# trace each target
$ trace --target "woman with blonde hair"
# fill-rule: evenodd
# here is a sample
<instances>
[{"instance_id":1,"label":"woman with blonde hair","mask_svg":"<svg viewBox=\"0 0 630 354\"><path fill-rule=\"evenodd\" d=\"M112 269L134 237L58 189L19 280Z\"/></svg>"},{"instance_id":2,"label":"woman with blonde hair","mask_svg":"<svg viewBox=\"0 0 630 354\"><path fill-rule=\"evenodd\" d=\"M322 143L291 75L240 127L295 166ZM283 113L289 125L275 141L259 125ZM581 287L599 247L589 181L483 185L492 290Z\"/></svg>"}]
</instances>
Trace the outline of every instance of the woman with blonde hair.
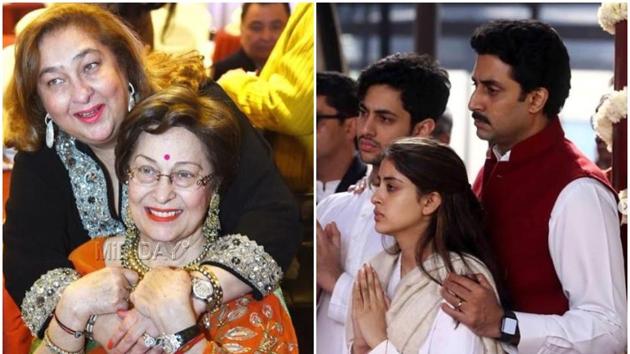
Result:
<instances>
[{"instance_id":1,"label":"woman with blonde hair","mask_svg":"<svg viewBox=\"0 0 630 354\"><path fill-rule=\"evenodd\" d=\"M299 229L297 209L288 190L279 177L268 154L269 148L220 88L214 83L202 83L205 77L200 57L193 54L171 57L156 53L145 55L142 44L124 24L110 13L94 5L65 4L52 6L24 29L17 41L14 77L4 96L8 124L4 142L19 149L15 161L4 229L4 266L5 286L10 298L4 316L16 334L20 332L19 313L14 305L21 304L21 315L32 333L41 337L49 324L55 322L54 311L61 293L79 277L68 258L73 250L95 237L117 235L125 230L122 215L128 200L127 188L114 172L114 149L127 113L137 103L155 91L175 83L182 82L227 105L234 113L243 132L236 178L229 188L220 191L222 233L241 234L242 242L225 253L204 260L219 280L213 287L223 289L224 300L231 300L252 290L258 299L275 289L299 242ZM130 330L132 320L121 327L127 332L117 349L124 351L141 342L140 334ZM113 272L99 279L101 286L134 282L123 272ZM19 353L29 346L30 338L22 337L22 342L9 344L22 348L10 351ZM129 293L128 289L116 295L119 304ZM254 252L261 245L265 252Z\"/></svg>"}]
</instances>

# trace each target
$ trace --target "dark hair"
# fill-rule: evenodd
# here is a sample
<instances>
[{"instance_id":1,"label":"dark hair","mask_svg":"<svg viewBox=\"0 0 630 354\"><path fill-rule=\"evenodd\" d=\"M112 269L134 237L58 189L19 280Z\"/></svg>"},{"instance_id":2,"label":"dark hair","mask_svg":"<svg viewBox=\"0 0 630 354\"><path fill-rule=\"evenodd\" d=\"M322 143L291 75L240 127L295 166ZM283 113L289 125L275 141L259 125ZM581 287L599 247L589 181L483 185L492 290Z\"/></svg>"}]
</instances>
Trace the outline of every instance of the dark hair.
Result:
<instances>
[{"instance_id":1,"label":"dark hair","mask_svg":"<svg viewBox=\"0 0 630 354\"><path fill-rule=\"evenodd\" d=\"M419 195L435 192L439 193L442 201L434 215L426 232L416 246L416 262L420 269L436 282L441 284L441 279L437 279L430 275L423 266L422 256L428 247L441 258L449 271L454 272L449 252L457 253L468 267L463 255L465 253L475 257L485 264L496 280L496 267L491 254L488 240L483 227L484 212L480 203L470 188L464 163L450 147L426 138L411 137L397 140L384 150L382 158L391 162L399 172L408 178L416 187Z\"/></svg>"},{"instance_id":2,"label":"dark hair","mask_svg":"<svg viewBox=\"0 0 630 354\"><path fill-rule=\"evenodd\" d=\"M154 48L154 35L151 16L151 11L161 8L165 3L98 3L97 5L102 7L121 18L131 29L135 31L143 42L151 48ZM167 15L166 23L170 22L170 18ZM164 29L162 33L163 36L166 31Z\"/></svg>"},{"instance_id":3,"label":"dark hair","mask_svg":"<svg viewBox=\"0 0 630 354\"><path fill-rule=\"evenodd\" d=\"M445 109L450 94L450 82L446 70L440 67L437 62L427 55L420 55L413 53L397 53L379 60L362 71L358 79L358 99L363 100L369 88L374 85L387 85L394 89L400 91L403 107L411 115L411 126L428 118L436 120L441 116Z\"/></svg>"},{"instance_id":4,"label":"dark hair","mask_svg":"<svg viewBox=\"0 0 630 354\"><path fill-rule=\"evenodd\" d=\"M194 134L200 141L205 148L209 162L214 168L214 182L220 185L221 190L225 190L233 178L237 168L241 135L238 123L229 108L224 104L218 101L202 95L185 86L176 85L159 92L145 99L135 106L121 126L121 130L115 150L116 158L116 172L119 180L126 181L128 177L129 160L134 152L139 136L143 133L155 134L159 135L174 127L184 128Z\"/></svg>"},{"instance_id":5,"label":"dark hair","mask_svg":"<svg viewBox=\"0 0 630 354\"><path fill-rule=\"evenodd\" d=\"M340 73L339 72L318 72L316 80L316 96L325 96L327 104L336 109L338 113L343 119L358 116L359 110L359 103L357 93L357 86L355 81L349 77Z\"/></svg>"},{"instance_id":6,"label":"dark hair","mask_svg":"<svg viewBox=\"0 0 630 354\"><path fill-rule=\"evenodd\" d=\"M452 131L453 121L452 116L449 110L447 109L442 114L437 121L434 129L431 133L431 137L435 138L439 138L441 134L446 134L450 137Z\"/></svg>"},{"instance_id":7,"label":"dark hair","mask_svg":"<svg viewBox=\"0 0 630 354\"><path fill-rule=\"evenodd\" d=\"M243 22L245 18L246 14L248 10L251 5L258 5L262 6L273 5L282 5L286 11L287 17L289 17L291 13L290 7L288 3L244 3L242 4L241 17L241 22Z\"/></svg>"},{"instance_id":8,"label":"dark hair","mask_svg":"<svg viewBox=\"0 0 630 354\"><path fill-rule=\"evenodd\" d=\"M550 119L554 118L560 111L569 93L571 75L569 55L565 46L558 34L551 26L535 20L501 20L488 23L476 29L470 41L472 47L478 55L488 54L497 56L505 63L511 66L511 74L513 79L519 83L523 91L521 97L535 89L542 87L548 90L549 96L543 110L546 116Z\"/></svg>"}]
</instances>

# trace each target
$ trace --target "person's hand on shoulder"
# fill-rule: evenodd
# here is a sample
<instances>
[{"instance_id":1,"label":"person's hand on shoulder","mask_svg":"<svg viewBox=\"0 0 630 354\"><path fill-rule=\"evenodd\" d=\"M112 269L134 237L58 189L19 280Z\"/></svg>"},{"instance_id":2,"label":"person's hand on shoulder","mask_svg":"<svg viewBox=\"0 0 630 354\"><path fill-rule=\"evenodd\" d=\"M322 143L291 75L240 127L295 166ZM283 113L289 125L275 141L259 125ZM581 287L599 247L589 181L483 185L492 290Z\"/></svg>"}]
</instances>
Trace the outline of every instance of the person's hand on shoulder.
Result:
<instances>
[{"instance_id":1,"label":"person's hand on shoulder","mask_svg":"<svg viewBox=\"0 0 630 354\"><path fill-rule=\"evenodd\" d=\"M501 336L500 327L504 311L497 300L492 286L483 274L475 274L474 279L464 276L450 273L443 283L440 291L442 296L448 303L442 304L441 309L456 320L465 325L477 335L485 337L498 338Z\"/></svg>"},{"instance_id":2,"label":"person's hand on shoulder","mask_svg":"<svg viewBox=\"0 0 630 354\"><path fill-rule=\"evenodd\" d=\"M367 176L358 180L355 184L351 185L348 187L348 191L351 192L356 195L361 194L368 186L368 178Z\"/></svg>"}]
</instances>

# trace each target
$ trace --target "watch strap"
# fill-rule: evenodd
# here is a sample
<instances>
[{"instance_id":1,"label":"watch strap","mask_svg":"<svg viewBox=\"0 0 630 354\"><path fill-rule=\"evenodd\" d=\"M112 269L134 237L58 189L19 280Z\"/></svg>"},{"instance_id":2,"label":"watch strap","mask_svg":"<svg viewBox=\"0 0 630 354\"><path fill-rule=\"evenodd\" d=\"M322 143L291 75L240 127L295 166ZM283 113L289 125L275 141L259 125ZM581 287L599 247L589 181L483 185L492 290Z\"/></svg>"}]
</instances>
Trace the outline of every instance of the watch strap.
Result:
<instances>
[{"instance_id":1,"label":"watch strap","mask_svg":"<svg viewBox=\"0 0 630 354\"><path fill-rule=\"evenodd\" d=\"M177 354L182 354L188 351L200 341L205 338L204 332L200 332L198 335L183 345L174 353Z\"/></svg>"},{"instance_id":2,"label":"watch strap","mask_svg":"<svg viewBox=\"0 0 630 354\"><path fill-rule=\"evenodd\" d=\"M197 324L193 325L171 335L167 335L165 334L159 337L161 341L162 348L165 352L170 353L174 353L178 352L181 348L201 334L201 330Z\"/></svg>"},{"instance_id":3,"label":"watch strap","mask_svg":"<svg viewBox=\"0 0 630 354\"><path fill-rule=\"evenodd\" d=\"M501 335L499 339L502 342L514 345L518 344L520 338L520 334L518 324L518 319L513 311L505 310L504 315L501 322L501 327L500 331ZM515 328L514 333L510 333L506 331L506 326L508 325L508 321L513 321L515 324Z\"/></svg>"}]
</instances>

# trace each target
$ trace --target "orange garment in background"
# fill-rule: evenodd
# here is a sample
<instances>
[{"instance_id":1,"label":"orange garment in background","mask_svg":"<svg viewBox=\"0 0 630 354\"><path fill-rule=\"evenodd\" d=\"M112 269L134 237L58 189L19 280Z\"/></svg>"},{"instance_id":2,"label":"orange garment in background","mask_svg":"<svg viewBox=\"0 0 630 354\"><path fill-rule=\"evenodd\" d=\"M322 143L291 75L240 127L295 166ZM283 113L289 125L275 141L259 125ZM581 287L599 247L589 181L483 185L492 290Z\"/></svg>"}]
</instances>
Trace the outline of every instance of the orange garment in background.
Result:
<instances>
[{"instance_id":1,"label":"orange garment in background","mask_svg":"<svg viewBox=\"0 0 630 354\"><path fill-rule=\"evenodd\" d=\"M206 338L209 342L203 353L225 353L224 347L229 347L231 351L246 353L262 352L289 353L298 353L297 338L289 315L277 296L271 294L256 302L250 294L230 301L213 314L210 319L211 327L206 333ZM82 275L105 268L105 259L103 251L106 238L96 238L87 242L76 249L70 254L69 259L74 265L76 270Z\"/></svg>"},{"instance_id":2,"label":"orange garment in background","mask_svg":"<svg viewBox=\"0 0 630 354\"><path fill-rule=\"evenodd\" d=\"M20 310L12 298L4 287L4 278L3 281L3 352L6 353L16 353L15 354L28 353L33 339L29 329L22 320Z\"/></svg>"}]
</instances>

